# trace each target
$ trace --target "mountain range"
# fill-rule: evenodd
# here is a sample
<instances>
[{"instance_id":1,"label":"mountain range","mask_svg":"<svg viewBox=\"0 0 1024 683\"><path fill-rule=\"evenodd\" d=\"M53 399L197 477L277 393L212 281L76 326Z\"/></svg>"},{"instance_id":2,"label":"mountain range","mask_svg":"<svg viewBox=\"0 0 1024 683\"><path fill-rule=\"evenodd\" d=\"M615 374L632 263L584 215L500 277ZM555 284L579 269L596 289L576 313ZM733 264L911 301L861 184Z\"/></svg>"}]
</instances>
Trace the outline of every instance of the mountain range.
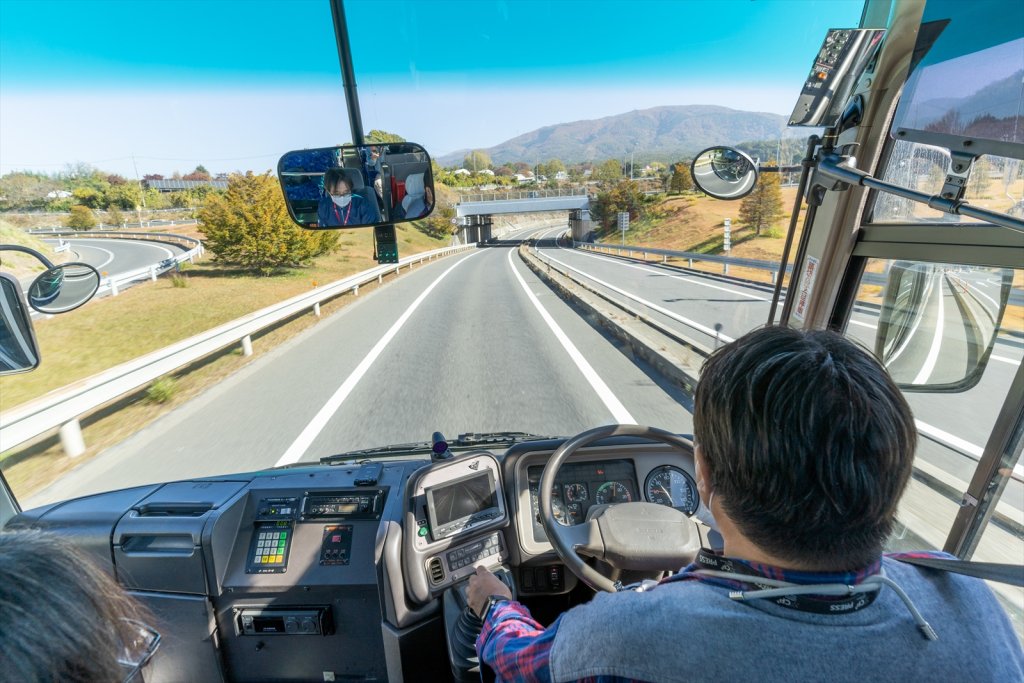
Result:
<instances>
[{"instance_id":1,"label":"mountain range","mask_svg":"<svg viewBox=\"0 0 1024 683\"><path fill-rule=\"evenodd\" d=\"M566 163L622 158L634 152L645 160L667 161L692 155L712 145L736 145L744 141L771 140L807 136L811 130L786 127L787 117L772 113L742 111L714 105L681 105L655 107L602 118L546 126L513 138L485 150L495 166L508 162L522 161L533 164L556 158ZM462 149L439 157L438 162L444 166L459 166L470 149Z\"/></svg>"}]
</instances>

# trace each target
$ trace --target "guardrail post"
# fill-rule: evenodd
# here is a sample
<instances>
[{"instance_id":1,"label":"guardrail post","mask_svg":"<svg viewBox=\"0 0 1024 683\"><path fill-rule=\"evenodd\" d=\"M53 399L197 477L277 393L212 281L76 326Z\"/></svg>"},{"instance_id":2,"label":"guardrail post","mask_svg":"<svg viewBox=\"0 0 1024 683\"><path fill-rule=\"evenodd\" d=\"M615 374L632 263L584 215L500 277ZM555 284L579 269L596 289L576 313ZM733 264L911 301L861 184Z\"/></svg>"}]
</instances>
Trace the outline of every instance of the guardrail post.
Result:
<instances>
[{"instance_id":1,"label":"guardrail post","mask_svg":"<svg viewBox=\"0 0 1024 683\"><path fill-rule=\"evenodd\" d=\"M400 272L400 266L396 266L395 273L397 276Z\"/></svg>"},{"instance_id":2,"label":"guardrail post","mask_svg":"<svg viewBox=\"0 0 1024 683\"><path fill-rule=\"evenodd\" d=\"M378 285L381 285L382 283L382 279L383 275L382 274L378 274Z\"/></svg>"},{"instance_id":3,"label":"guardrail post","mask_svg":"<svg viewBox=\"0 0 1024 683\"><path fill-rule=\"evenodd\" d=\"M667 262L667 255L663 255L662 262L664 264L668 263Z\"/></svg>"},{"instance_id":4,"label":"guardrail post","mask_svg":"<svg viewBox=\"0 0 1024 683\"><path fill-rule=\"evenodd\" d=\"M119 290L116 281L112 280L110 282L110 290L112 296L118 296Z\"/></svg>"},{"instance_id":5,"label":"guardrail post","mask_svg":"<svg viewBox=\"0 0 1024 683\"><path fill-rule=\"evenodd\" d=\"M723 274L728 276L729 272L729 265L726 261L726 263L723 263Z\"/></svg>"},{"instance_id":6,"label":"guardrail post","mask_svg":"<svg viewBox=\"0 0 1024 683\"><path fill-rule=\"evenodd\" d=\"M353 292L354 296L358 296L359 292L359 286L357 283L353 288Z\"/></svg>"},{"instance_id":7,"label":"guardrail post","mask_svg":"<svg viewBox=\"0 0 1024 683\"><path fill-rule=\"evenodd\" d=\"M688 266L691 270L693 267L693 260L692 258L688 258Z\"/></svg>"},{"instance_id":8,"label":"guardrail post","mask_svg":"<svg viewBox=\"0 0 1024 683\"><path fill-rule=\"evenodd\" d=\"M247 335L241 339L242 346L243 356L248 357L253 355L253 352L251 336Z\"/></svg>"},{"instance_id":9,"label":"guardrail post","mask_svg":"<svg viewBox=\"0 0 1024 683\"><path fill-rule=\"evenodd\" d=\"M319 318L321 315L320 305L318 301L317 303L314 303L313 310L315 316Z\"/></svg>"},{"instance_id":10,"label":"guardrail post","mask_svg":"<svg viewBox=\"0 0 1024 683\"><path fill-rule=\"evenodd\" d=\"M771 282L772 284L776 284L778 275L778 271L771 271Z\"/></svg>"},{"instance_id":11,"label":"guardrail post","mask_svg":"<svg viewBox=\"0 0 1024 683\"><path fill-rule=\"evenodd\" d=\"M647 261L647 253L645 250L643 253L643 260Z\"/></svg>"},{"instance_id":12,"label":"guardrail post","mask_svg":"<svg viewBox=\"0 0 1024 683\"><path fill-rule=\"evenodd\" d=\"M154 265L150 267L150 279L155 282L157 279L157 267L158 266Z\"/></svg>"},{"instance_id":13,"label":"guardrail post","mask_svg":"<svg viewBox=\"0 0 1024 683\"><path fill-rule=\"evenodd\" d=\"M59 433L60 442L65 454L70 458L75 458L83 454L86 450L82 433L80 423L76 418L60 426Z\"/></svg>"}]
</instances>

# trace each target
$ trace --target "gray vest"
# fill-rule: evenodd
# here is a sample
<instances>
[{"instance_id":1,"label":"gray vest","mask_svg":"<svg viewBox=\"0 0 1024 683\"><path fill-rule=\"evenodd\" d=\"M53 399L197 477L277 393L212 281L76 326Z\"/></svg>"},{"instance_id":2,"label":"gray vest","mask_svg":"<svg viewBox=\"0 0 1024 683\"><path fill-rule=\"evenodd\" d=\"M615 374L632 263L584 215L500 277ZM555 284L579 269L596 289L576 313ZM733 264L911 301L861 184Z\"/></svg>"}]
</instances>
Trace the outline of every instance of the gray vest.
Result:
<instances>
[{"instance_id":1,"label":"gray vest","mask_svg":"<svg viewBox=\"0 0 1024 683\"><path fill-rule=\"evenodd\" d=\"M920 569L887 558L882 561L886 575L900 585L938 634L938 641L925 640L908 610L891 588L883 587L877 599L869 606L856 612L837 615L800 612L763 599L740 603L728 598L728 590L699 581L672 582L643 593L598 594L592 601L562 615L549 660L553 681L571 681L590 676L616 676L646 681L822 681L859 683L878 680L939 682L944 681L1024 681L1024 653L1007 616L988 587L980 580L938 571Z\"/></svg>"}]
</instances>

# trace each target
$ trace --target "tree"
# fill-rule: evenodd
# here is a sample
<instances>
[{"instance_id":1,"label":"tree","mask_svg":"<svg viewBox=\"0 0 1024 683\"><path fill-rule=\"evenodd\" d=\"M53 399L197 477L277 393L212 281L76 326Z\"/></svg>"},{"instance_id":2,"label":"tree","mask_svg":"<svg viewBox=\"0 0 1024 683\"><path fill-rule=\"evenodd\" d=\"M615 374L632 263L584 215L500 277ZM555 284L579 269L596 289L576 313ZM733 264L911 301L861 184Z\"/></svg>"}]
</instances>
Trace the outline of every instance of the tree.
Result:
<instances>
[{"instance_id":1,"label":"tree","mask_svg":"<svg viewBox=\"0 0 1024 683\"><path fill-rule=\"evenodd\" d=\"M111 186L122 185L127 183L127 179L122 176L118 174L106 174L106 180Z\"/></svg>"},{"instance_id":2,"label":"tree","mask_svg":"<svg viewBox=\"0 0 1024 683\"><path fill-rule=\"evenodd\" d=\"M97 221L91 209L82 205L76 205L71 207L70 214L65 220L65 226L77 230L87 230L96 226Z\"/></svg>"},{"instance_id":3,"label":"tree","mask_svg":"<svg viewBox=\"0 0 1024 683\"><path fill-rule=\"evenodd\" d=\"M743 199L739 211L739 219L740 223L755 230L756 235L760 236L763 229L772 227L775 221L784 216L780 185L780 173L770 172L761 174L753 191Z\"/></svg>"},{"instance_id":4,"label":"tree","mask_svg":"<svg viewBox=\"0 0 1024 683\"><path fill-rule=\"evenodd\" d=\"M314 257L334 251L338 244L338 232L333 230L316 231L306 230L293 223L288 214L277 180L269 173L256 175L249 171L245 175L233 174L229 178L227 191L209 195L206 206L198 212L200 230L206 238L206 245L215 255L217 260L270 276L283 268L305 265Z\"/></svg>"},{"instance_id":5,"label":"tree","mask_svg":"<svg viewBox=\"0 0 1024 683\"><path fill-rule=\"evenodd\" d=\"M672 165L672 173L669 183L669 193L675 194L679 194L693 189L693 182L690 173L689 167L683 161Z\"/></svg>"},{"instance_id":6,"label":"tree","mask_svg":"<svg viewBox=\"0 0 1024 683\"><path fill-rule=\"evenodd\" d=\"M163 180L164 176L160 174L145 174L141 179L145 181L154 180Z\"/></svg>"},{"instance_id":7,"label":"tree","mask_svg":"<svg viewBox=\"0 0 1024 683\"><path fill-rule=\"evenodd\" d=\"M200 164L190 173L182 176L182 180L201 181L211 181L211 176L204 166Z\"/></svg>"},{"instance_id":8,"label":"tree","mask_svg":"<svg viewBox=\"0 0 1024 683\"><path fill-rule=\"evenodd\" d=\"M98 208L105 203L105 199L104 194L100 191L91 187L77 187L72 190L72 195L78 203L92 209Z\"/></svg>"},{"instance_id":9,"label":"tree","mask_svg":"<svg viewBox=\"0 0 1024 683\"><path fill-rule=\"evenodd\" d=\"M619 180L622 176L622 169L618 160L610 159L601 163L593 170L592 177L595 180L609 182Z\"/></svg>"},{"instance_id":10,"label":"tree","mask_svg":"<svg viewBox=\"0 0 1024 683\"><path fill-rule=\"evenodd\" d=\"M481 170L489 169L492 163L490 156L484 150L473 150L464 158L463 167L476 173Z\"/></svg>"},{"instance_id":11,"label":"tree","mask_svg":"<svg viewBox=\"0 0 1024 683\"><path fill-rule=\"evenodd\" d=\"M623 211L629 213L631 221L643 218L647 212L647 205L654 200L645 196L636 182L626 179L617 183L608 190L598 194L593 203L593 213L606 231L611 232L616 229L618 214Z\"/></svg>"},{"instance_id":12,"label":"tree","mask_svg":"<svg viewBox=\"0 0 1024 683\"><path fill-rule=\"evenodd\" d=\"M980 157L975 162L971 170L967 186L967 190L970 195L975 198L979 198L983 196L989 186L991 178L991 163L984 157Z\"/></svg>"},{"instance_id":13,"label":"tree","mask_svg":"<svg viewBox=\"0 0 1024 683\"><path fill-rule=\"evenodd\" d=\"M368 134L364 136L366 143L371 144L379 144L405 142L405 138L395 134L383 130L375 129L371 129Z\"/></svg>"},{"instance_id":14,"label":"tree","mask_svg":"<svg viewBox=\"0 0 1024 683\"><path fill-rule=\"evenodd\" d=\"M107 221L113 225L122 226L125 222L124 216L115 204L111 204L107 210Z\"/></svg>"},{"instance_id":15,"label":"tree","mask_svg":"<svg viewBox=\"0 0 1024 683\"><path fill-rule=\"evenodd\" d=\"M27 172L14 172L3 176L0 180L0 204L5 208L39 208L56 198L47 195L61 191L61 185L47 175Z\"/></svg>"},{"instance_id":16,"label":"tree","mask_svg":"<svg viewBox=\"0 0 1024 683\"><path fill-rule=\"evenodd\" d=\"M126 183L112 186L106 193L105 198L108 209L115 206L120 209L129 210L134 210L135 207L141 205L142 196L142 192L138 185L134 183Z\"/></svg>"}]
</instances>

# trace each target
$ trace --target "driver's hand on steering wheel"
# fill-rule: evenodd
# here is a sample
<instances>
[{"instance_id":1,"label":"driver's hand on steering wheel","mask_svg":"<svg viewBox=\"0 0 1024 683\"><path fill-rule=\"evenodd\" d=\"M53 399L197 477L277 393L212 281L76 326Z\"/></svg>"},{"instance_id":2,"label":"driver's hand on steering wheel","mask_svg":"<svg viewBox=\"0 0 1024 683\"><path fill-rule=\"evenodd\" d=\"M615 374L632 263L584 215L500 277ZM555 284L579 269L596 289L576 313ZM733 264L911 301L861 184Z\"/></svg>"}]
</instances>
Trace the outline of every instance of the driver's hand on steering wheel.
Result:
<instances>
[{"instance_id":1,"label":"driver's hand on steering wheel","mask_svg":"<svg viewBox=\"0 0 1024 683\"><path fill-rule=\"evenodd\" d=\"M512 593L508 586L482 566L476 566L474 575L470 576L467 591L467 600L470 608L478 617L482 617L482 613L486 607L488 597L492 595L500 595L512 600Z\"/></svg>"}]
</instances>

